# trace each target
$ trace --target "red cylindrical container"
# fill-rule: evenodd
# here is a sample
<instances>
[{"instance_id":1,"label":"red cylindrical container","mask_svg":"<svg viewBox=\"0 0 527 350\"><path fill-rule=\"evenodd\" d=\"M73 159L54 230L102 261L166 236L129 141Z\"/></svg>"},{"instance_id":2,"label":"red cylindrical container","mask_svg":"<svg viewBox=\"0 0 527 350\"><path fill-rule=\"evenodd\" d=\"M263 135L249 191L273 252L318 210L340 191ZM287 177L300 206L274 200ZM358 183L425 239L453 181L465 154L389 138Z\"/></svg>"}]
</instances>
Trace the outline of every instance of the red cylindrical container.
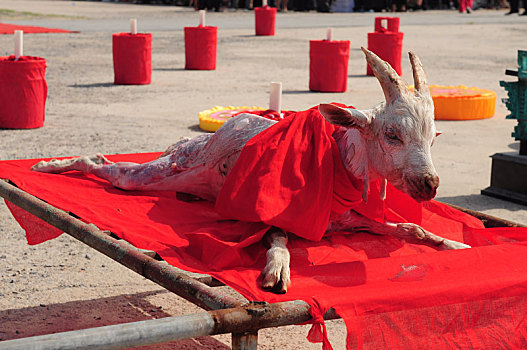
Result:
<instances>
[{"instance_id":1,"label":"red cylindrical container","mask_svg":"<svg viewBox=\"0 0 527 350\"><path fill-rule=\"evenodd\" d=\"M43 126L45 117L45 104L47 96L47 83L45 79L46 63L45 59L39 57L21 56L17 62L14 56L0 57L0 128L22 129L29 128L38 128Z\"/></svg>"},{"instance_id":2,"label":"red cylindrical container","mask_svg":"<svg viewBox=\"0 0 527 350\"><path fill-rule=\"evenodd\" d=\"M368 33L368 49L390 64L399 75L402 75L401 61L402 51L402 45L404 33L399 32L399 17L375 17L375 32L371 33ZM374 75L369 65L367 65L367 75L373 76Z\"/></svg>"},{"instance_id":3,"label":"red cylindrical container","mask_svg":"<svg viewBox=\"0 0 527 350\"><path fill-rule=\"evenodd\" d=\"M185 69L192 70L216 70L217 36L217 27L203 26L199 26L197 27L184 27L185 51Z\"/></svg>"},{"instance_id":4,"label":"red cylindrical container","mask_svg":"<svg viewBox=\"0 0 527 350\"><path fill-rule=\"evenodd\" d=\"M149 33L140 33L136 34L126 33L117 33L112 35L114 75L114 84L142 85L151 83L152 64L151 60L152 44L152 35Z\"/></svg>"},{"instance_id":5,"label":"red cylindrical container","mask_svg":"<svg viewBox=\"0 0 527 350\"><path fill-rule=\"evenodd\" d=\"M348 72L348 64L350 52L350 41L310 40L310 73L309 88L311 91L330 92L345 92L347 88Z\"/></svg>"},{"instance_id":6,"label":"red cylindrical container","mask_svg":"<svg viewBox=\"0 0 527 350\"><path fill-rule=\"evenodd\" d=\"M271 36L275 35L276 18L277 8L273 7L266 6L254 8L255 18L255 31L256 35L264 35Z\"/></svg>"},{"instance_id":7,"label":"red cylindrical container","mask_svg":"<svg viewBox=\"0 0 527 350\"><path fill-rule=\"evenodd\" d=\"M374 26L375 32L399 32L399 30L400 18L396 17L376 17L375 19Z\"/></svg>"}]
</instances>

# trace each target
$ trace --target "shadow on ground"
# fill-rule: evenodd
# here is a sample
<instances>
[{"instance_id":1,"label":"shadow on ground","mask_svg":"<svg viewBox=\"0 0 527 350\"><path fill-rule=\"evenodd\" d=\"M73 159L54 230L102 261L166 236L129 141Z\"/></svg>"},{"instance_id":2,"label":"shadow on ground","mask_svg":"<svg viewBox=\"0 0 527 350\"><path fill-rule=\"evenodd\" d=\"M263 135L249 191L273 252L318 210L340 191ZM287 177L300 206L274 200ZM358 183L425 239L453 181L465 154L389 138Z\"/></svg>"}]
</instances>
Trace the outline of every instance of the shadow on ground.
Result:
<instances>
[{"instance_id":1,"label":"shadow on ground","mask_svg":"<svg viewBox=\"0 0 527 350\"><path fill-rule=\"evenodd\" d=\"M292 95L297 94L307 94L318 93L313 91L307 90L284 90L283 89L282 94Z\"/></svg>"},{"instance_id":2,"label":"shadow on ground","mask_svg":"<svg viewBox=\"0 0 527 350\"><path fill-rule=\"evenodd\" d=\"M163 68L153 68L153 71L185 71L188 69L182 68L173 68L167 67L169 68L165 68L161 67Z\"/></svg>"},{"instance_id":3,"label":"shadow on ground","mask_svg":"<svg viewBox=\"0 0 527 350\"><path fill-rule=\"evenodd\" d=\"M112 82L108 82L104 83L100 83L84 84L78 84L70 85L67 87L78 88L85 88L104 87L110 87L115 86L117 85Z\"/></svg>"},{"instance_id":4,"label":"shadow on ground","mask_svg":"<svg viewBox=\"0 0 527 350\"><path fill-rule=\"evenodd\" d=\"M12 309L0 311L0 340L8 340L96 327L168 317L172 316L149 302L146 297L169 292L162 290L157 291L90 300L77 301L64 303L17 309ZM201 337L199 338L182 340L161 344L138 347L133 349L149 350L188 349L208 349L225 350L230 348L212 337Z\"/></svg>"},{"instance_id":5,"label":"shadow on ground","mask_svg":"<svg viewBox=\"0 0 527 350\"><path fill-rule=\"evenodd\" d=\"M437 198L438 201L449 204L453 204L461 207L477 211L482 211L494 209L506 209L512 211L525 211L526 207L521 205L491 197L485 195L481 195L471 194L473 195L468 195Z\"/></svg>"}]
</instances>

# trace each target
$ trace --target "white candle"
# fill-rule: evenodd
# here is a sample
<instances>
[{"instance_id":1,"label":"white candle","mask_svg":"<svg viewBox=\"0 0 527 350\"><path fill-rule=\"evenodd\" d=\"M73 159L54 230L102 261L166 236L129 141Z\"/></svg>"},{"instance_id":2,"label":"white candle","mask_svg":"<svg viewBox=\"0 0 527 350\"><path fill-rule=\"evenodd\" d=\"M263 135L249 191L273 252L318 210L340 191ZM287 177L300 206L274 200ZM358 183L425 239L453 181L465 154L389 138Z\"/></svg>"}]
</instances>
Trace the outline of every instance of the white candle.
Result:
<instances>
[{"instance_id":1,"label":"white candle","mask_svg":"<svg viewBox=\"0 0 527 350\"><path fill-rule=\"evenodd\" d=\"M206 26L205 17L205 10L199 10L199 20L200 26Z\"/></svg>"},{"instance_id":2,"label":"white candle","mask_svg":"<svg viewBox=\"0 0 527 350\"><path fill-rule=\"evenodd\" d=\"M327 40L330 41L332 40L333 36L333 28L327 28Z\"/></svg>"},{"instance_id":3,"label":"white candle","mask_svg":"<svg viewBox=\"0 0 527 350\"><path fill-rule=\"evenodd\" d=\"M281 111L281 103L282 87L282 83L280 82L271 82L270 85L270 96L269 109L272 110L276 111L280 113Z\"/></svg>"},{"instance_id":4,"label":"white candle","mask_svg":"<svg viewBox=\"0 0 527 350\"><path fill-rule=\"evenodd\" d=\"M137 19L133 18L131 19L130 20L131 34L133 35L137 34Z\"/></svg>"},{"instance_id":5,"label":"white candle","mask_svg":"<svg viewBox=\"0 0 527 350\"><path fill-rule=\"evenodd\" d=\"M262 0L262 7L264 7L268 6L268 1L266 0Z\"/></svg>"},{"instance_id":6,"label":"white candle","mask_svg":"<svg viewBox=\"0 0 527 350\"><path fill-rule=\"evenodd\" d=\"M14 52L15 56L15 60L18 60L22 55L23 57L23 30L15 30L14 33L15 48Z\"/></svg>"}]
</instances>

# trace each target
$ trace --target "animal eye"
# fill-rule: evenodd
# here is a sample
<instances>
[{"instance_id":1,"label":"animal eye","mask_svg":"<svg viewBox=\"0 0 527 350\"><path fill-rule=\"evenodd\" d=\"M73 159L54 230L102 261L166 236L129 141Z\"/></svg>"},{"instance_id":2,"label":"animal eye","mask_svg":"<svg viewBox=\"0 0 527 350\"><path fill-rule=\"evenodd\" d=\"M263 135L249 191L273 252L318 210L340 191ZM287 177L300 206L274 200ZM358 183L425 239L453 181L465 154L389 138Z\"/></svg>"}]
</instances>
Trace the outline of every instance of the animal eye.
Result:
<instances>
[{"instance_id":1,"label":"animal eye","mask_svg":"<svg viewBox=\"0 0 527 350\"><path fill-rule=\"evenodd\" d=\"M402 143L402 141L396 133L392 131L389 131L385 133L385 136L388 141L392 143Z\"/></svg>"}]
</instances>

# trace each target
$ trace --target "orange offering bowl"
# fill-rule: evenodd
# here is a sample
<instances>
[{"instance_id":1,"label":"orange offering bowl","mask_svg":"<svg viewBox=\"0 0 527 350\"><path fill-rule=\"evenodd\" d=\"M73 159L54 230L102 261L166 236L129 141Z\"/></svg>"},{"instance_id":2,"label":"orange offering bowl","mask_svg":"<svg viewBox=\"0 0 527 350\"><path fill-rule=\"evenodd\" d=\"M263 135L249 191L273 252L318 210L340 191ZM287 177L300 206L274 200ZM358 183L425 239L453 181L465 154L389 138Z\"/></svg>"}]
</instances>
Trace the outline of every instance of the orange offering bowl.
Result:
<instances>
[{"instance_id":1,"label":"orange offering bowl","mask_svg":"<svg viewBox=\"0 0 527 350\"><path fill-rule=\"evenodd\" d=\"M497 96L494 91L482 89L474 87L467 87L462 85L456 86L451 86L429 85L435 108L435 120L470 120L491 118L494 115Z\"/></svg>"},{"instance_id":2,"label":"orange offering bowl","mask_svg":"<svg viewBox=\"0 0 527 350\"><path fill-rule=\"evenodd\" d=\"M202 130L206 131L213 132L217 131L226 121L235 115L241 112L245 112L258 111L265 110L265 108L259 107L254 107L243 106L239 107L227 106L226 107L220 106L216 106L210 109L202 111L198 113L199 121L199 126Z\"/></svg>"}]
</instances>

